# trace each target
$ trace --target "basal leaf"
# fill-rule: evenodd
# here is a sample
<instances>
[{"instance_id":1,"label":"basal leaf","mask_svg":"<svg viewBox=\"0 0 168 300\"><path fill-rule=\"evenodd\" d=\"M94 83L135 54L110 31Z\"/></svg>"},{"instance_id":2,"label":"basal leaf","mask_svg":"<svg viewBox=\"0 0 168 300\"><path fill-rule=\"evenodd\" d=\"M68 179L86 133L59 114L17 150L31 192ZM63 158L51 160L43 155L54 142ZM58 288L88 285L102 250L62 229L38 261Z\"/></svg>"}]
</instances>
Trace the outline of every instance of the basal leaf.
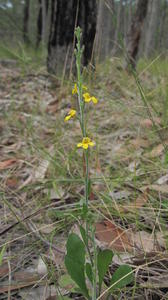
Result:
<instances>
[{"instance_id":1,"label":"basal leaf","mask_svg":"<svg viewBox=\"0 0 168 300\"><path fill-rule=\"evenodd\" d=\"M92 284L93 281L93 277L92 268L90 263L86 263L86 274Z\"/></svg>"},{"instance_id":2,"label":"basal leaf","mask_svg":"<svg viewBox=\"0 0 168 300\"><path fill-rule=\"evenodd\" d=\"M85 246L83 242L81 240L76 234L73 233L69 235L67 243L67 253L65 257L65 265L69 274L74 281L79 287L81 291L86 298L89 298L88 290L86 285L85 278Z\"/></svg>"},{"instance_id":3,"label":"basal leaf","mask_svg":"<svg viewBox=\"0 0 168 300\"><path fill-rule=\"evenodd\" d=\"M98 255L97 258L97 265L99 281L99 291L101 290L101 286L105 275L108 269L113 257L113 252L111 250L107 249L103 250L99 249Z\"/></svg>"},{"instance_id":4,"label":"basal leaf","mask_svg":"<svg viewBox=\"0 0 168 300\"><path fill-rule=\"evenodd\" d=\"M133 280L132 268L128 265L121 265L114 273L111 280L110 285L111 286L112 284L110 291L112 291L116 289L120 289L131 283Z\"/></svg>"}]
</instances>

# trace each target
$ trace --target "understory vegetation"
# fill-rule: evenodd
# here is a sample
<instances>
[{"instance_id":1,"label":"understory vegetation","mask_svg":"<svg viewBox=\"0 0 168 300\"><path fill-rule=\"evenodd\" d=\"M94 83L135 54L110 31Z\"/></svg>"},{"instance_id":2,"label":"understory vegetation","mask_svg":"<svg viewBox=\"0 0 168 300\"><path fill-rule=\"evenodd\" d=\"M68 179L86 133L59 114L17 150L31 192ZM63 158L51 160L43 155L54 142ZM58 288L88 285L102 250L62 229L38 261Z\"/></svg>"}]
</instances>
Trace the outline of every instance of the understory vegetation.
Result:
<instances>
[{"instance_id":1,"label":"understory vegetation","mask_svg":"<svg viewBox=\"0 0 168 300\"><path fill-rule=\"evenodd\" d=\"M80 228L84 226L84 213L81 209L85 193L84 188L85 165L82 151L75 147L81 140L79 123L74 119L64 123L64 119L71 107L76 108L76 101L71 91L76 81L75 76L71 79L48 74L43 64L43 55L39 50L39 64L32 51L23 47L14 53L1 48L0 71L0 127L1 137L0 156L1 195L0 224L0 299L83 299L75 284L68 275L64 263L67 238L70 233L80 236ZM166 58L161 55L150 61L140 60L136 72L129 73L123 69L123 58L114 57L96 65L95 70L86 67L83 73L84 83L98 100L98 104L90 103L86 108L86 122L90 138L94 140L95 145L90 152L90 172L91 188L89 198L89 217L95 230L94 245L102 249L111 249L113 253L113 260L105 276L101 295L98 299L107 299L106 290L110 284L112 276L118 267L129 264L134 275L131 283L127 282L113 291L108 299L168 299L167 277L167 220L168 210L167 197L168 191L167 180L168 154L167 150L168 142L167 126L168 118L168 64Z\"/></svg>"}]
</instances>

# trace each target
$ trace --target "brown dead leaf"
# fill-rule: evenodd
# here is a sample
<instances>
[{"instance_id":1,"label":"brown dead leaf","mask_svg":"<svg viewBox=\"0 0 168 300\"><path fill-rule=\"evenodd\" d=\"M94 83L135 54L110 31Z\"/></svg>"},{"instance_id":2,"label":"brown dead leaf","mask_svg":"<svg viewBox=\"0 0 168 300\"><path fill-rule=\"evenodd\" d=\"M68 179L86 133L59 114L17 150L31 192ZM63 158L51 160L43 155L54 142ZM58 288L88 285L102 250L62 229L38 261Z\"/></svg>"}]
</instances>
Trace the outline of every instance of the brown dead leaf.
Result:
<instances>
[{"instance_id":1,"label":"brown dead leaf","mask_svg":"<svg viewBox=\"0 0 168 300\"><path fill-rule=\"evenodd\" d=\"M10 159L0 162L0 170L3 170L8 168L12 166L13 166L14 162L15 164L17 160L15 158L11 158L13 159Z\"/></svg>"},{"instance_id":2,"label":"brown dead leaf","mask_svg":"<svg viewBox=\"0 0 168 300\"><path fill-rule=\"evenodd\" d=\"M18 282L13 282L10 284L3 284L3 286L0 286L0 294L3 293L8 292L10 289L10 291L17 290L30 286L31 286L38 283L39 284L37 285L46 283L46 280L39 280L40 278L37 280L33 280L33 277L31 281L16 283Z\"/></svg>"},{"instance_id":3,"label":"brown dead leaf","mask_svg":"<svg viewBox=\"0 0 168 300\"><path fill-rule=\"evenodd\" d=\"M46 107L46 112L49 113L53 114L54 113L58 111L59 107L59 101L57 97L56 99L55 99L51 102L49 104L47 108Z\"/></svg>"},{"instance_id":4,"label":"brown dead leaf","mask_svg":"<svg viewBox=\"0 0 168 300\"><path fill-rule=\"evenodd\" d=\"M164 239L163 234L159 232L156 232L154 235L153 233L151 234L145 231L140 231L136 233L133 233L132 236L132 242L136 250L137 249L149 253L153 251L159 251L162 249L160 248L165 248L166 246Z\"/></svg>"},{"instance_id":5,"label":"brown dead leaf","mask_svg":"<svg viewBox=\"0 0 168 300\"><path fill-rule=\"evenodd\" d=\"M157 191L164 194L168 194L168 185L167 184L159 185L155 185L157 184L148 186L149 189Z\"/></svg>"},{"instance_id":6,"label":"brown dead leaf","mask_svg":"<svg viewBox=\"0 0 168 300\"><path fill-rule=\"evenodd\" d=\"M130 145L134 147L136 150L140 148L145 148L149 147L149 141L141 138L137 138L135 139L130 141Z\"/></svg>"},{"instance_id":7,"label":"brown dead leaf","mask_svg":"<svg viewBox=\"0 0 168 300\"><path fill-rule=\"evenodd\" d=\"M132 241L135 248L136 249L143 250L145 252L150 252L154 250L154 240L153 235L150 235L152 234L145 232L147 231L140 231L138 232L133 234L132 237Z\"/></svg>"},{"instance_id":8,"label":"brown dead leaf","mask_svg":"<svg viewBox=\"0 0 168 300\"><path fill-rule=\"evenodd\" d=\"M15 272L13 276L13 279L18 282L27 282L38 281L41 277L40 278L39 274L33 272L19 271L17 272Z\"/></svg>"},{"instance_id":9,"label":"brown dead leaf","mask_svg":"<svg viewBox=\"0 0 168 300\"><path fill-rule=\"evenodd\" d=\"M153 126L153 122L149 119L145 119L140 122L141 126L147 128L145 127L150 128ZM154 121L156 125L160 125L161 123L161 119L156 117L155 119L154 117Z\"/></svg>"},{"instance_id":10,"label":"brown dead leaf","mask_svg":"<svg viewBox=\"0 0 168 300\"><path fill-rule=\"evenodd\" d=\"M127 205L121 206L120 210L119 208L120 212L122 212L133 211L141 208L145 205L148 199L148 190L150 189L146 189L146 191L144 191L144 193L138 196L136 200L131 203Z\"/></svg>"},{"instance_id":11,"label":"brown dead leaf","mask_svg":"<svg viewBox=\"0 0 168 300\"><path fill-rule=\"evenodd\" d=\"M0 277L6 276L9 272L8 264L7 263L1 266L0 267Z\"/></svg>"},{"instance_id":12,"label":"brown dead leaf","mask_svg":"<svg viewBox=\"0 0 168 300\"><path fill-rule=\"evenodd\" d=\"M18 184L18 181L16 177L11 177L6 180L6 184L8 187L9 188L16 188Z\"/></svg>"},{"instance_id":13,"label":"brown dead leaf","mask_svg":"<svg viewBox=\"0 0 168 300\"><path fill-rule=\"evenodd\" d=\"M161 144L160 144L155 147L153 149L150 153L150 157L154 158L159 156L163 153L164 149L164 146Z\"/></svg>"},{"instance_id":14,"label":"brown dead leaf","mask_svg":"<svg viewBox=\"0 0 168 300\"><path fill-rule=\"evenodd\" d=\"M125 231L113 223L105 220L106 221L104 221L100 223L96 223L95 228L96 226L96 234L95 232L96 237L100 243L105 244L106 244L107 247L120 252L131 251L132 251L132 245L131 247L130 237L129 233Z\"/></svg>"},{"instance_id":15,"label":"brown dead leaf","mask_svg":"<svg viewBox=\"0 0 168 300\"><path fill-rule=\"evenodd\" d=\"M157 184L161 185L167 183L168 181L168 174L165 175L161 177L157 180Z\"/></svg>"}]
</instances>

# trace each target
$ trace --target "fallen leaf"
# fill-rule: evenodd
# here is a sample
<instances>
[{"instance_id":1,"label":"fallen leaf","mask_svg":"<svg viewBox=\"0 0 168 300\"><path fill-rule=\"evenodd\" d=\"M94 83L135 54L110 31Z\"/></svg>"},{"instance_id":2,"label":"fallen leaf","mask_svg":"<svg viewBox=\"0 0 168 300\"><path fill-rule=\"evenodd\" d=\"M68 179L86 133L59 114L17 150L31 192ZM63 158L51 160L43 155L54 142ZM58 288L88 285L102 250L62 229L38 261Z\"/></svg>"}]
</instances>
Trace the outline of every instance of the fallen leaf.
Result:
<instances>
[{"instance_id":1,"label":"fallen leaf","mask_svg":"<svg viewBox=\"0 0 168 300\"><path fill-rule=\"evenodd\" d=\"M145 119L141 121L140 124L141 126L146 128L147 127L148 128L152 127L153 124L151 120L149 119Z\"/></svg>"},{"instance_id":2,"label":"fallen leaf","mask_svg":"<svg viewBox=\"0 0 168 300\"><path fill-rule=\"evenodd\" d=\"M164 149L164 146L161 144L160 144L155 147L153 149L150 153L150 157L154 158L159 156L163 153Z\"/></svg>"},{"instance_id":3,"label":"fallen leaf","mask_svg":"<svg viewBox=\"0 0 168 300\"><path fill-rule=\"evenodd\" d=\"M44 159L40 161L39 166L35 168L26 180L20 185L19 189L21 189L32 182L36 182L36 181L44 179L50 163L50 156L52 156L54 152L54 149L52 145L47 151L48 151L49 157L48 159Z\"/></svg>"},{"instance_id":4,"label":"fallen leaf","mask_svg":"<svg viewBox=\"0 0 168 300\"><path fill-rule=\"evenodd\" d=\"M128 205L121 206L121 207L120 210L119 208L120 212L132 211L142 208L146 203L148 199L148 195L147 194L149 189L146 189L146 191L144 191L144 193L138 196L135 200L135 201L132 202L127 204Z\"/></svg>"},{"instance_id":5,"label":"fallen leaf","mask_svg":"<svg viewBox=\"0 0 168 300\"><path fill-rule=\"evenodd\" d=\"M7 188L16 188L18 184L18 181L16 177L10 177L12 178L8 178L6 181L6 185L9 187Z\"/></svg>"},{"instance_id":6,"label":"fallen leaf","mask_svg":"<svg viewBox=\"0 0 168 300\"><path fill-rule=\"evenodd\" d=\"M149 189L157 191L164 194L168 194L168 185L164 184L165 185L149 185L148 187Z\"/></svg>"},{"instance_id":7,"label":"fallen leaf","mask_svg":"<svg viewBox=\"0 0 168 300\"><path fill-rule=\"evenodd\" d=\"M8 168L12 166L13 166L14 162L15 164L17 160L14 158L12 159L10 159L0 162L0 170L3 170Z\"/></svg>"},{"instance_id":8,"label":"fallen leaf","mask_svg":"<svg viewBox=\"0 0 168 300\"><path fill-rule=\"evenodd\" d=\"M135 249L142 250L145 252L152 252L150 251L154 250L154 240L153 236L149 233L148 233L145 231L140 231L138 232L133 234L132 237L132 241L135 248Z\"/></svg>"},{"instance_id":9,"label":"fallen leaf","mask_svg":"<svg viewBox=\"0 0 168 300\"><path fill-rule=\"evenodd\" d=\"M137 172L138 170L137 169L140 164L140 161L138 160L136 161L134 161L129 164L128 169L131 173Z\"/></svg>"},{"instance_id":10,"label":"fallen leaf","mask_svg":"<svg viewBox=\"0 0 168 300\"><path fill-rule=\"evenodd\" d=\"M130 145L134 147L136 150L140 148L145 148L149 147L149 141L141 138L137 138L133 140L130 140Z\"/></svg>"},{"instance_id":11,"label":"fallen leaf","mask_svg":"<svg viewBox=\"0 0 168 300\"><path fill-rule=\"evenodd\" d=\"M166 241L164 236L162 232L159 231L155 233L156 239L158 243L161 247L166 249Z\"/></svg>"},{"instance_id":12,"label":"fallen leaf","mask_svg":"<svg viewBox=\"0 0 168 300\"><path fill-rule=\"evenodd\" d=\"M118 252L132 251L132 248L130 240L130 236L128 232L122 229L113 223L105 220L106 221L104 221L100 223L96 223L95 228L96 226L96 230L95 235L99 242L106 245L109 248L113 250L120 251Z\"/></svg>"},{"instance_id":13,"label":"fallen leaf","mask_svg":"<svg viewBox=\"0 0 168 300\"><path fill-rule=\"evenodd\" d=\"M33 280L33 279L32 277L32 281L28 282L23 282L17 283L13 282L9 284L3 284L3 286L0 286L0 293L4 293L9 291L18 290L22 288L24 288L28 286L31 286L38 283L39 284L37 285L46 283L46 280L42 280L44 281L37 279L39 280Z\"/></svg>"},{"instance_id":14,"label":"fallen leaf","mask_svg":"<svg viewBox=\"0 0 168 300\"><path fill-rule=\"evenodd\" d=\"M165 248L165 243L163 235L159 232L156 232L154 235L152 232L152 234L145 231L140 231L136 233L133 233L132 236L132 242L136 250L137 249L146 252L151 253L149 252L161 250L160 247Z\"/></svg>"},{"instance_id":15,"label":"fallen leaf","mask_svg":"<svg viewBox=\"0 0 168 300\"><path fill-rule=\"evenodd\" d=\"M168 182L168 174L167 174L163 176L157 180L157 184L161 185Z\"/></svg>"},{"instance_id":16,"label":"fallen leaf","mask_svg":"<svg viewBox=\"0 0 168 300\"><path fill-rule=\"evenodd\" d=\"M37 281L41 278L38 274L34 272L24 271L17 271L19 272L15 272L13 276L14 281L21 282L28 282Z\"/></svg>"},{"instance_id":17,"label":"fallen leaf","mask_svg":"<svg viewBox=\"0 0 168 300\"><path fill-rule=\"evenodd\" d=\"M46 275L48 272L47 267L44 261L40 256L39 258L37 268L37 273L40 275Z\"/></svg>"},{"instance_id":18,"label":"fallen leaf","mask_svg":"<svg viewBox=\"0 0 168 300\"><path fill-rule=\"evenodd\" d=\"M145 119L140 122L141 126L147 128L145 127L150 128L154 125L153 124L152 120L148 119ZM153 120L156 125L160 125L161 123L161 119L157 117L156 116Z\"/></svg>"},{"instance_id":19,"label":"fallen leaf","mask_svg":"<svg viewBox=\"0 0 168 300\"><path fill-rule=\"evenodd\" d=\"M129 197L131 193L128 191L113 191L115 192L110 192L109 194L112 198L112 199L116 200L127 199Z\"/></svg>"}]
</instances>

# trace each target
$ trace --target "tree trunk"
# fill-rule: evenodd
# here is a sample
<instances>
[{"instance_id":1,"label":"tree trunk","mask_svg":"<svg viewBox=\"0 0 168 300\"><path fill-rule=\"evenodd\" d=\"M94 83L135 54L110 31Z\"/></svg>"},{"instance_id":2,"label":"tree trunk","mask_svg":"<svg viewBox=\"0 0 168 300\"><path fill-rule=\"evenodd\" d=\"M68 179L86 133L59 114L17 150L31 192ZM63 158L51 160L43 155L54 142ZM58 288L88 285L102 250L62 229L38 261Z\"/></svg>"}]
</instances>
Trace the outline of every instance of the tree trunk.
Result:
<instances>
[{"instance_id":1,"label":"tree trunk","mask_svg":"<svg viewBox=\"0 0 168 300\"><path fill-rule=\"evenodd\" d=\"M39 10L37 22L37 33L36 44L36 48L38 48L41 42L45 43L46 35L47 17L49 4L49 0L39 0Z\"/></svg>"},{"instance_id":2,"label":"tree trunk","mask_svg":"<svg viewBox=\"0 0 168 300\"><path fill-rule=\"evenodd\" d=\"M151 6L149 5L151 9L149 11L148 17L149 15L149 20L147 28L145 44L145 53L148 58L151 53L152 53L152 50L154 50L156 45L156 39L158 23L159 9L160 4L158 0L151 0Z\"/></svg>"},{"instance_id":3,"label":"tree trunk","mask_svg":"<svg viewBox=\"0 0 168 300\"><path fill-rule=\"evenodd\" d=\"M127 59L125 63L125 68L128 68L129 64L134 68L136 67L136 61L137 55L139 48L139 44L141 36L142 31L142 27L147 13L148 4L148 0L138 0L138 2L135 14L132 19L130 28L128 33L127 40L126 50L127 54Z\"/></svg>"},{"instance_id":4,"label":"tree trunk","mask_svg":"<svg viewBox=\"0 0 168 300\"><path fill-rule=\"evenodd\" d=\"M52 0L51 5L51 14L50 33L48 45L48 54L47 63L48 71L53 73L57 73L63 69L69 69L73 57L74 37L74 30L76 26L80 26L82 28L83 36L83 41L85 45L83 56L83 63L85 66L90 62L92 55L93 46L96 30L96 0L87 0L83 1L79 0Z\"/></svg>"},{"instance_id":5,"label":"tree trunk","mask_svg":"<svg viewBox=\"0 0 168 300\"><path fill-rule=\"evenodd\" d=\"M23 26L23 39L26 44L29 44L30 41L29 40L28 32L29 18L29 12L30 0L26 0L25 2L24 9Z\"/></svg>"},{"instance_id":6,"label":"tree trunk","mask_svg":"<svg viewBox=\"0 0 168 300\"><path fill-rule=\"evenodd\" d=\"M36 48L38 48L41 42L42 38L42 4L41 0L39 0L39 10L37 22L37 35L36 44Z\"/></svg>"},{"instance_id":7,"label":"tree trunk","mask_svg":"<svg viewBox=\"0 0 168 300\"><path fill-rule=\"evenodd\" d=\"M161 17L159 27L159 33L158 48L160 51L164 48L165 44L164 45L165 35L165 30L166 32L166 37L167 35L167 28L166 23L167 11L168 3L166 1L163 3L161 3L161 12L162 10Z\"/></svg>"},{"instance_id":8,"label":"tree trunk","mask_svg":"<svg viewBox=\"0 0 168 300\"><path fill-rule=\"evenodd\" d=\"M121 21L122 5L123 5L122 0L120 0L119 4L118 5L117 14L116 23L116 27L114 39L114 45L112 51L112 55L115 55L118 49L119 44L118 41L119 43L120 27Z\"/></svg>"}]
</instances>

